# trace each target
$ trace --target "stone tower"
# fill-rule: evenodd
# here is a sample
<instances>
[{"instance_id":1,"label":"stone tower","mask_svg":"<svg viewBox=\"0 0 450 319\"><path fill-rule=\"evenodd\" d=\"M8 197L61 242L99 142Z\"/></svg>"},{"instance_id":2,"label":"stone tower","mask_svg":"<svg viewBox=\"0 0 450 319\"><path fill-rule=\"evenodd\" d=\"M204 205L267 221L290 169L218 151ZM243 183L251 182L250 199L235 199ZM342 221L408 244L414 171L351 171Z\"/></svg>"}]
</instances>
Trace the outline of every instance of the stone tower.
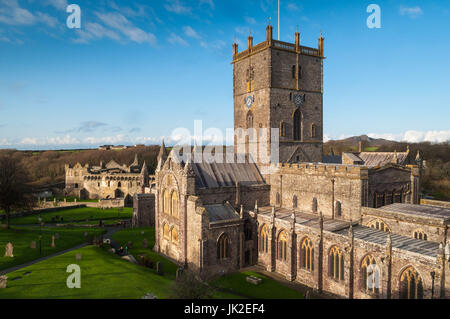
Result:
<instances>
[{"instance_id":1,"label":"stone tower","mask_svg":"<svg viewBox=\"0 0 450 319\"><path fill-rule=\"evenodd\" d=\"M279 162L284 163L309 162L321 162L323 153L323 79L324 37L320 37L318 43L318 49L311 48L300 45L300 32L295 32L295 43L282 42L272 39L273 26L269 25L266 30L266 40L254 46L252 35L248 39L248 49L242 52L238 52L238 45L233 43L233 72L234 106L235 153L250 153L263 171L267 164L267 158L276 159L276 151L272 150L270 143L279 139ZM251 133L246 136L247 128L253 128L257 135L252 138ZM279 129L278 136L271 132L270 128ZM238 132L240 128L246 130L243 134Z\"/></svg>"}]
</instances>

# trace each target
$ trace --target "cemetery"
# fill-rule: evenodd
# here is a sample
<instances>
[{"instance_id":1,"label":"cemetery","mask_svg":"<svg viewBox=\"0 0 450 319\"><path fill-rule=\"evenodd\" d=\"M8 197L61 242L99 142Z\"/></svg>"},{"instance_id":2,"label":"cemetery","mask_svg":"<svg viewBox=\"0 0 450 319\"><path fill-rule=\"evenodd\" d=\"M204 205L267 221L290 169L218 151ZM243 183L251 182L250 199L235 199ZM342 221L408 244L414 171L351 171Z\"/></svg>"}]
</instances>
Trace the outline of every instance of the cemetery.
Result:
<instances>
[{"instance_id":1,"label":"cemetery","mask_svg":"<svg viewBox=\"0 0 450 319\"><path fill-rule=\"evenodd\" d=\"M42 214L41 219L47 221L41 229L35 216L20 217L11 220L13 226L8 230L4 229L0 233L0 276L0 299L49 299L53 298L72 299L102 299L106 298L121 299L161 299L172 298L172 290L177 280L185 273L178 265L152 250L155 243L155 228L131 228L115 227L110 239L103 239L107 228L56 227L52 222L55 218L67 220L97 223L90 215L104 219L122 217L127 217L128 211L92 209L73 209L54 213ZM272 298L274 290L281 298L303 298L302 294L260 274L252 273L239 273L215 279L211 284L214 290L212 298ZM82 270L81 289L69 289L66 284L67 266L76 263ZM3 275L1 271L19 265L75 247L85 242L91 244L38 262ZM260 283L257 286L247 281L249 276Z\"/></svg>"}]
</instances>

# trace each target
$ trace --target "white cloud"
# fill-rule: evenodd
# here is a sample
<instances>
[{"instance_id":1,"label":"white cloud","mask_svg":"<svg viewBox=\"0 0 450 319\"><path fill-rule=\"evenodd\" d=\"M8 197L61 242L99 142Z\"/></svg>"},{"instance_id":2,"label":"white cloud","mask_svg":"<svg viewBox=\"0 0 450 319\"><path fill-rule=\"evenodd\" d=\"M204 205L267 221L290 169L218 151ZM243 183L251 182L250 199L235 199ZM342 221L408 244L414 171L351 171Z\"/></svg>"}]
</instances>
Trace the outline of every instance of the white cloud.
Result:
<instances>
[{"instance_id":1,"label":"white cloud","mask_svg":"<svg viewBox=\"0 0 450 319\"><path fill-rule=\"evenodd\" d=\"M58 24L58 20L55 18L45 13L37 12L34 14L26 9L22 8L19 4L17 0L2 0L0 3L0 23L11 25L20 26L28 26L33 25L37 23L43 23L53 28Z\"/></svg>"},{"instance_id":2,"label":"white cloud","mask_svg":"<svg viewBox=\"0 0 450 319\"><path fill-rule=\"evenodd\" d=\"M188 43L182 38L174 33L171 33L169 39L168 37L168 42L172 44L173 45L177 45L188 46Z\"/></svg>"},{"instance_id":3,"label":"white cloud","mask_svg":"<svg viewBox=\"0 0 450 319\"><path fill-rule=\"evenodd\" d=\"M183 29L186 36L197 39L199 39L201 38L198 34L193 28L189 26L185 26Z\"/></svg>"},{"instance_id":4,"label":"white cloud","mask_svg":"<svg viewBox=\"0 0 450 319\"><path fill-rule=\"evenodd\" d=\"M294 3L289 3L287 6L288 10L292 11L296 11L300 10L298 6Z\"/></svg>"},{"instance_id":5,"label":"white cloud","mask_svg":"<svg viewBox=\"0 0 450 319\"><path fill-rule=\"evenodd\" d=\"M0 10L0 23L4 23L10 25L33 25L36 21L36 17L29 11L23 8L21 8L17 0L2 0Z\"/></svg>"},{"instance_id":6,"label":"white cloud","mask_svg":"<svg viewBox=\"0 0 450 319\"><path fill-rule=\"evenodd\" d=\"M81 43L87 43L92 40L97 39L108 38L113 40L120 41L121 39L120 35L114 31L106 28L98 23L94 23L88 22L84 29L75 30L78 34L78 38L75 39L74 42Z\"/></svg>"},{"instance_id":7,"label":"white cloud","mask_svg":"<svg viewBox=\"0 0 450 319\"><path fill-rule=\"evenodd\" d=\"M48 26L53 28L54 27L58 24L58 20L55 18L45 13L39 12L38 11L36 15L38 20L48 25Z\"/></svg>"},{"instance_id":8,"label":"white cloud","mask_svg":"<svg viewBox=\"0 0 450 319\"><path fill-rule=\"evenodd\" d=\"M401 6L399 10L400 14L400 15L404 16L406 15L413 19L423 15L423 11L419 6L413 7L411 7Z\"/></svg>"},{"instance_id":9,"label":"white cloud","mask_svg":"<svg viewBox=\"0 0 450 319\"><path fill-rule=\"evenodd\" d=\"M200 4L206 4L210 6L212 10L213 9L214 10L215 9L215 5L213 1L214 0L200 0Z\"/></svg>"},{"instance_id":10,"label":"white cloud","mask_svg":"<svg viewBox=\"0 0 450 319\"><path fill-rule=\"evenodd\" d=\"M57 9L62 10L66 10L68 4L67 0L46 0L46 4L55 7Z\"/></svg>"},{"instance_id":11,"label":"white cloud","mask_svg":"<svg viewBox=\"0 0 450 319\"><path fill-rule=\"evenodd\" d=\"M192 8L184 5L178 0L169 0L164 6L167 11L172 12L178 14L189 14L192 12Z\"/></svg>"},{"instance_id":12,"label":"white cloud","mask_svg":"<svg viewBox=\"0 0 450 319\"><path fill-rule=\"evenodd\" d=\"M254 18L250 17L245 17L245 21L249 24L256 24L256 20Z\"/></svg>"},{"instance_id":13,"label":"white cloud","mask_svg":"<svg viewBox=\"0 0 450 319\"><path fill-rule=\"evenodd\" d=\"M107 26L112 28L120 32L131 41L139 43L145 43L156 44L156 38L154 34L145 31L133 25L126 17L119 13L97 13L96 14L99 19Z\"/></svg>"},{"instance_id":14,"label":"white cloud","mask_svg":"<svg viewBox=\"0 0 450 319\"><path fill-rule=\"evenodd\" d=\"M416 131L410 130L400 134L385 133L383 134L378 134L372 133L368 134L369 137L376 138L382 138L390 140L398 141L402 141L412 143L426 142L439 143L445 142L450 140L450 130L434 131Z\"/></svg>"}]
</instances>

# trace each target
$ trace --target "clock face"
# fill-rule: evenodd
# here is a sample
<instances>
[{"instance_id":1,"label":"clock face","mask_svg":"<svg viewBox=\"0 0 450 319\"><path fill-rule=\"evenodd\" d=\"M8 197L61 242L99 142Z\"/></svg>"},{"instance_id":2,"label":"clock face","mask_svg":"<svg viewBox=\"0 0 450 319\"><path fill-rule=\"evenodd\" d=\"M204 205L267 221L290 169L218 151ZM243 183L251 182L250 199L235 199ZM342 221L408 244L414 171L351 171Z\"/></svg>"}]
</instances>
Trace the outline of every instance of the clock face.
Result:
<instances>
[{"instance_id":1,"label":"clock face","mask_svg":"<svg viewBox=\"0 0 450 319\"><path fill-rule=\"evenodd\" d=\"M251 96L247 96L245 99L245 104L248 108L252 108L251 107L253 104L253 97Z\"/></svg>"},{"instance_id":2,"label":"clock face","mask_svg":"<svg viewBox=\"0 0 450 319\"><path fill-rule=\"evenodd\" d=\"M301 107L303 103L303 97L299 94L298 94L294 96L294 103L297 107Z\"/></svg>"}]
</instances>

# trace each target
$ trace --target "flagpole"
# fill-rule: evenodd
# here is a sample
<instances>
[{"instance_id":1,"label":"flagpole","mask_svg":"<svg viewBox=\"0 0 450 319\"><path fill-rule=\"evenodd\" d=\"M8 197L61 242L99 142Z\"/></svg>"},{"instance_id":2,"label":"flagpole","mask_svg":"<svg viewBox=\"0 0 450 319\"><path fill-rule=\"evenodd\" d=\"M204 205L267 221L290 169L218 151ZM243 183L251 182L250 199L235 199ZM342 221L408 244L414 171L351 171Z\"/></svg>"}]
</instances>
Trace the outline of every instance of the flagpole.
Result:
<instances>
[{"instance_id":1,"label":"flagpole","mask_svg":"<svg viewBox=\"0 0 450 319\"><path fill-rule=\"evenodd\" d=\"M278 41L280 41L280 0L278 0Z\"/></svg>"}]
</instances>

